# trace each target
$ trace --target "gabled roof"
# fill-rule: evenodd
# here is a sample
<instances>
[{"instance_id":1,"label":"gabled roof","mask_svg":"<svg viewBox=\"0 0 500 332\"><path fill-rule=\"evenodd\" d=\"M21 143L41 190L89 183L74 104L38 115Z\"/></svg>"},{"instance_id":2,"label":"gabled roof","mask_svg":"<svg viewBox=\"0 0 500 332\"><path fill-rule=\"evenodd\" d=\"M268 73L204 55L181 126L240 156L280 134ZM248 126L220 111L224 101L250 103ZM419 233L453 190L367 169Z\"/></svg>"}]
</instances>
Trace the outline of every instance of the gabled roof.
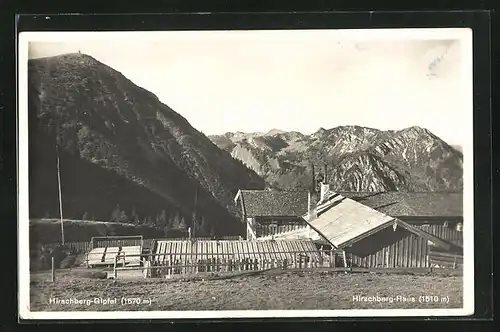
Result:
<instances>
[{"instance_id":1,"label":"gabled roof","mask_svg":"<svg viewBox=\"0 0 500 332\"><path fill-rule=\"evenodd\" d=\"M244 214L249 217L260 216L275 216L298 217L306 213L308 209L308 193L304 190L289 190L285 191L269 190L240 190L235 198L235 201L242 200Z\"/></svg>"},{"instance_id":2,"label":"gabled roof","mask_svg":"<svg viewBox=\"0 0 500 332\"><path fill-rule=\"evenodd\" d=\"M349 246L381 230L394 225L402 227L413 233L426 239L445 249L450 249L453 245L435 236L423 231L389 215L382 213L362 204L338 194L333 194L327 203L322 205L321 211L316 219L309 221L304 217L304 221L315 231L316 235L311 236L309 231L301 229L274 236L277 238L288 239L309 237L314 240L324 240L335 247L341 249Z\"/></svg>"},{"instance_id":3,"label":"gabled roof","mask_svg":"<svg viewBox=\"0 0 500 332\"><path fill-rule=\"evenodd\" d=\"M338 192L343 196L350 198L378 211L394 217L459 217L463 216L463 196L462 192L407 192L391 191L389 192Z\"/></svg>"},{"instance_id":4,"label":"gabled roof","mask_svg":"<svg viewBox=\"0 0 500 332\"><path fill-rule=\"evenodd\" d=\"M309 222L310 226L335 247L340 248L346 243L351 242L368 233L375 231L381 227L390 225L394 221L393 217L381 213L355 201L337 194L330 201L330 203L317 218Z\"/></svg>"},{"instance_id":5,"label":"gabled roof","mask_svg":"<svg viewBox=\"0 0 500 332\"><path fill-rule=\"evenodd\" d=\"M304 240L278 241L250 241L246 240L238 241L231 240L215 241L211 240L193 241L182 241L158 240L154 254L161 256L166 255L174 260L178 259L181 260L191 256L195 261L199 259L203 260L207 259L220 258L222 254L231 259L265 259L269 260L274 259L285 259L292 260L295 254L304 254L310 257L318 258L318 252L314 243L309 239Z\"/></svg>"}]
</instances>

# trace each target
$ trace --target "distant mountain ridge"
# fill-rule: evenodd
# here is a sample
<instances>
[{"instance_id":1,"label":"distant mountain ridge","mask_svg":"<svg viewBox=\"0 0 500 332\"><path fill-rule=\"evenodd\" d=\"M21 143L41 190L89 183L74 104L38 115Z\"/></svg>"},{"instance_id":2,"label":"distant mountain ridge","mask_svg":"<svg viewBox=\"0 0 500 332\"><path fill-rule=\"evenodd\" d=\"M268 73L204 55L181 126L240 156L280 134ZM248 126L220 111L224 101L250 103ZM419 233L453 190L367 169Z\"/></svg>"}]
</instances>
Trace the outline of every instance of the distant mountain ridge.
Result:
<instances>
[{"instance_id":1,"label":"distant mountain ridge","mask_svg":"<svg viewBox=\"0 0 500 332\"><path fill-rule=\"evenodd\" d=\"M161 228L173 223L195 226L201 233L240 234L239 212L232 200L239 188L264 188L264 182L259 176L212 143L207 137L192 127L186 119L158 100L155 95L133 83L117 71L84 54L67 54L54 57L29 60L30 170L30 218L58 218L56 159L56 144L60 149L64 218L128 222L154 224Z\"/></svg>"},{"instance_id":2,"label":"distant mountain ridge","mask_svg":"<svg viewBox=\"0 0 500 332\"><path fill-rule=\"evenodd\" d=\"M329 129L322 128L309 135L294 131L273 130L271 134L251 133L232 133L210 136L211 140L221 148L229 152L235 158L240 160L264 178L269 187L284 189L309 186L311 176L311 163L322 168L327 163L329 170L329 181L333 188L344 191L387 191L391 190L412 191L453 191L462 189L462 167L463 157L462 152L451 146L425 128L415 126L399 130L390 130L386 131L358 126L339 126Z\"/></svg>"}]
</instances>

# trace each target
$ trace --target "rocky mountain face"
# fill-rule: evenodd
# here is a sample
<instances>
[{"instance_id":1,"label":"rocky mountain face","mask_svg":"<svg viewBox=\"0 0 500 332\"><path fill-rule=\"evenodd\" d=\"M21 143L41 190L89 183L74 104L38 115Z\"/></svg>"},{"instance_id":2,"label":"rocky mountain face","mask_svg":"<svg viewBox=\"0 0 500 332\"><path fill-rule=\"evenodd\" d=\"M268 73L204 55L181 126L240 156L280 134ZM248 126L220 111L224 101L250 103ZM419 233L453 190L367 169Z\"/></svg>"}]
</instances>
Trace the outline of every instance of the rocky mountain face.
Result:
<instances>
[{"instance_id":1,"label":"rocky mountain face","mask_svg":"<svg viewBox=\"0 0 500 332\"><path fill-rule=\"evenodd\" d=\"M205 234L231 235L240 233L239 211L232 201L239 188L263 188L265 184L261 177L212 143L207 137L195 129L181 116L166 105L162 104L155 95L135 85L120 73L89 56L81 54L68 54L60 56L29 60L30 212L32 218L59 218L56 153L60 155L60 163L64 218L129 222L141 224L155 224L160 227L173 226L193 226Z\"/></svg>"},{"instance_id":2,"label":"rocky mountain face","mask_svg":"<svg viewBox=\"0 0 500 332\"><path fill-rule=\"evenodd\" d=\"M462 153L442 140L426 129L415 126L398 131L386 131L356 126L342 126L328 129L321 128L311 135L305 135L298 132L289 132L274 130L267 133L230 133L210 137L213 142L254 170L265 179L269 187L282 188L305 187L311 183L311 163L322 169L326 163L330 186L336 190L349 191L386 191L390 190L413 191L453 191L462 189Z\"/></svg>"}]
</instances>

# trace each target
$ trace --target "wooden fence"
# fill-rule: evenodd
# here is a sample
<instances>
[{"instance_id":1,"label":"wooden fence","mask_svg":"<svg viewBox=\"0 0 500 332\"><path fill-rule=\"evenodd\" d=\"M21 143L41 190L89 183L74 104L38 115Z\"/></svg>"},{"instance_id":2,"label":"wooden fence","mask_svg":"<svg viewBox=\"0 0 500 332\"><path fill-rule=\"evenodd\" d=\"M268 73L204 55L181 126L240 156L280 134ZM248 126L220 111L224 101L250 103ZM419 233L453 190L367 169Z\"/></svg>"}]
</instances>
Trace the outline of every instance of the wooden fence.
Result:
<instances>
[{"instance_id":1,"label":"wooden fence","mask_svg":"<svg viewBox=\"0 0 500 332\"><path fill-rule=\"evenodd\" d=\"M430 267L451 268L455 269L463 267L463 255L459 254L443 252L431 251L428 256L429 265Z\"/></svg>"},{"instance_id":2,"label":"wooden fence","mask_svg":"<svg viewBox=\"0 0 500 332\"><path fill-rule=\"evenodd\" d=\"M143 237L140 235L136 236L100 236L92 237L90 242L92 249L97 248L117 247L136 246L140 246L142 249L144 242Z\"/></svg>"},{"instance_id":3,"label":"wooden fence","mask_svg":"<svg viewBox=\"0 0 500 332\"><path fill-rule=\"evenodd\" d=\"M210 272L217 272L226 273L248 271L260 271L273 268L290 269L326 268L345 267L342 258L344 254L340 251L325 250L323 251L318 251L318 255L309 255L305 254L301 251L293 252L276 252L276 254L285 254L293 258L278 259L238 258L233 255L223 254L215 255L208 259L196 259L197 253L178 253L174 255L164 255L159 259L158 255L154 254L143 255L143 258L150 258L143 261L143 266L137 267L129 267L119 263L125 259L119 254L115 258L113 272L116 279L119 275L118 271L135 270L142 270L143 276L149 278L167 278L174 275L183 275ZM256 253L254 254L265 256L268 252ZM176 259L173 257L180 257Z\"/></svg>"},{"instance_id":4,"label":"wooden fence","mask_svg":"<svg viewBox=\"0 0 500 332\"><path fill-rule=\"evenodd\" d=\"M84 253L85 253L91 250L92 246L90 241L88 242L65 242L64 246L68 248L73 252L77 254ZM50 243L48 244L41 244L42 247L53 249L58 247L62 245L59 243Z\"/></svg>"},{"instance_id":5,"label":"wooden fence","mask_svg":"<svg viewBox=\"0 0 500 332\"><path fill-rule=\"evenodd\" d=\"M106 246L103 241L98 241L100 242L92 245L92 241L84 241L80 242L65 242L65 246L76 254L87 253L93 248ZM154 241L168 240L169 241L185 241L189 238L166 238L164 239L143 239L143 248L147 249L151 248ZM228 236L219 238L215 237L206 237L194 238L194 240L240 240L243 238L240 236ZM136 245L137 241L132 239L133 240L126 240L125 239L121 240L121 246L132 246ZM39 244L42 246L48 248L55 248L60 246L60 243L49 243L47 244ZM112 247L115 246L120 246L120 241L115 241L115 243L108 241L107 244Z\"/></svg>"}]
</instances>

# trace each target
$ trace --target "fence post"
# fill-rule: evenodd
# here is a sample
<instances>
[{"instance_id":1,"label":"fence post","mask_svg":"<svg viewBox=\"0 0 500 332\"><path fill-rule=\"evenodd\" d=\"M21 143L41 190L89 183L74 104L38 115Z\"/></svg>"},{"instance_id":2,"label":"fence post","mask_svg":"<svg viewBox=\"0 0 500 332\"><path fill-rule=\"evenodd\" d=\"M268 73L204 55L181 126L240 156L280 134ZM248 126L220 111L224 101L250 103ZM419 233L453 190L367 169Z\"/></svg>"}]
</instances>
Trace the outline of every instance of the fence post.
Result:
<instances>
[{"instance_id":1,"label":"fence post","mask_svg":"<svg viewBox=\"0 0 500 332\"><path fill-rule=\"evenodd\" d=\"M117 279L117 263L118 255L115 255L114 258L113 271L113 275L114 279Z\"/></svg>"},{"instance_id":2,"label":"fence post","mask_svg":"<svg viewBox=\"0 0 500 332\"><path fill-rule=\"evenodd\" d=\"M55 282L55 265L54 258L52 255L51 260L51 282Z\"/></svg>"},{"instance_id":3,"label":"fence post","mask_svg":"<svg viewBox=\"0 0 500 332\"><path fill-rule=\"evenodd\" d=\"M150 270L148 269L150 266L149 261L145 261L143 265L143 278L148 278L148 275Z\"/></svg>"}]
</instances>

